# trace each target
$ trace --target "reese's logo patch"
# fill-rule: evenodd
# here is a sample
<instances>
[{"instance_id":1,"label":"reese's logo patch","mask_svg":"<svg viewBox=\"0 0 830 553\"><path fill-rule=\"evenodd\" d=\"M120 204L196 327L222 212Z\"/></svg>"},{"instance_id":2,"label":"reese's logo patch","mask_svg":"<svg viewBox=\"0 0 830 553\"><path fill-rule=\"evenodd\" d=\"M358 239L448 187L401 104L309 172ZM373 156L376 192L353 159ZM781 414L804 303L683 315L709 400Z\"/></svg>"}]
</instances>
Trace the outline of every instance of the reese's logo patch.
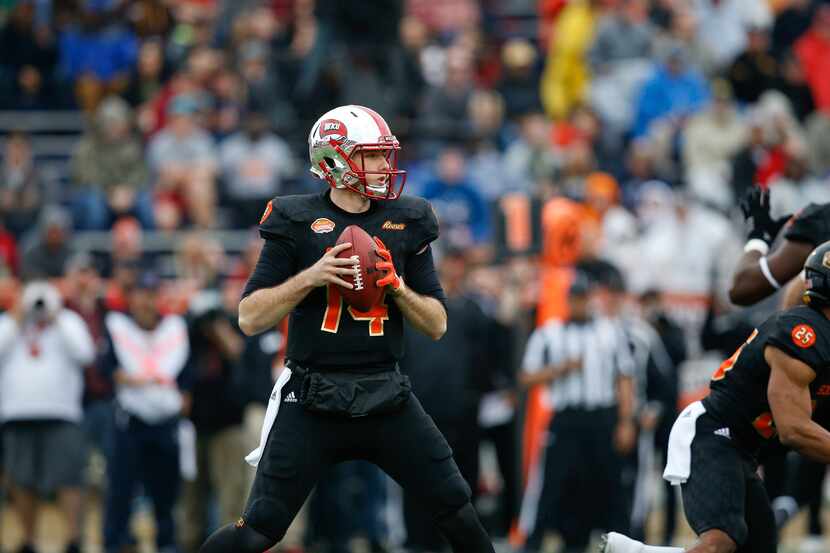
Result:
<instances>
[{"instance_id":1,"label":"reese's logo patch","mask_svg":"<svg viewBox=\"0 0 830 553\"><path fill-rule=\"evenodd\" d=\"M406 228L406 223L394 223L388 220L383 223L381 228L384 230L392 230L401 231Z\"/></svg>"}]
</instances>

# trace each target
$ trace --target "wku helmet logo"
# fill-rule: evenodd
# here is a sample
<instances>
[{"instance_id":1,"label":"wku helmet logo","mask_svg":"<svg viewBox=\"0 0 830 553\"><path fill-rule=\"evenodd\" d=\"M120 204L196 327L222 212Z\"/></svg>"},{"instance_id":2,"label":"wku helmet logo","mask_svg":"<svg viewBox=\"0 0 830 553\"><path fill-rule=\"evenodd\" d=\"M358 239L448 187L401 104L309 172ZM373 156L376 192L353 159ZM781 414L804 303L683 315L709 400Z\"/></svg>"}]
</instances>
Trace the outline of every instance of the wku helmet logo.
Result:
<instances>
[{"instance_id":1,"label":"wku helmet logo","mask_svg":"<svg viewBox=\"0 0 830 553\"><path fill-rule=\"evenodd\" d=\"M347 138L348 131L344 123L335 119L327 119L320 122L319 133L320 138L322 139L326 137L331 136L336 139L340 139L341 140Z\"/></svg>"}]
</instances>

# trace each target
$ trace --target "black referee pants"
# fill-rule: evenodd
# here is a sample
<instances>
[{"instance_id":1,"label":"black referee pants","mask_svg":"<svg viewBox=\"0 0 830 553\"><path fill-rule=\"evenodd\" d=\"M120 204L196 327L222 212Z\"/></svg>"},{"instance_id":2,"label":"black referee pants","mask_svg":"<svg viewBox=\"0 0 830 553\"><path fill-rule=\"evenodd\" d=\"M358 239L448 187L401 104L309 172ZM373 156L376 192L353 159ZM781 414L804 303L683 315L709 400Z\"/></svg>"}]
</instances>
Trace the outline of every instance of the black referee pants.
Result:
<instances>
[{"instance_id":1,"label":"black referee pants","mask_svg":"<svg viewBox=\"0 0 830 553\"><path fill-rule=\"evenodd\" d=\"M591 410L574 408L555 413L549 428L548 442L545 453L543 482L538 506L536 523L527 543L527 548L532 551L539 550L546 530L559 532L567 551L584 549L589 543L591 530L627 531L628 514L621 494L621 480L622 460L614 448L614 433L617 419L616 407Z\"/></svg>"}]
</instances>

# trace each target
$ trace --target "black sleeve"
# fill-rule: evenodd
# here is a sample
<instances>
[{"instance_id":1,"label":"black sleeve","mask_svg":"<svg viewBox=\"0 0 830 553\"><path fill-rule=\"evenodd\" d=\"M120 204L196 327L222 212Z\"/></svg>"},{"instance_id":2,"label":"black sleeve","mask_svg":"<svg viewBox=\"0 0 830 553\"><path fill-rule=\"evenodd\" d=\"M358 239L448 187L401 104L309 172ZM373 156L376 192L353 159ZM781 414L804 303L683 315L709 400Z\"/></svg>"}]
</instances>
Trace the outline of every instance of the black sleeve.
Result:
<instances>
[{"instance_id":1,"label":"black sleeve","mask_svg":"<svg viewBox=\"0 0 830 553\"><path fill-rule=\"evenodd\" d=\"M417 238L415 242L415 252L419 252L426 246L435 240L439 237L439 225L437 216L431 204L425 202L426 206L421 217L419 219Z\"/></svg>"},{"instance_id":2,"label":"black sleeve","mask_svg":"<svg viewBox=\"0 0 830 553\"><path fill-rule=\"evenodd\" d=\"M246 297L258 289L275 287L292 276L296 271L296 258L293 241L287 238L274 236L273 238L266 239L254 270L247 282L241 298Z\"/></svg>"},{"instance_id":3,"label":"black sleeve","mask_svg":"<svg viewBox=\"0 0 830 553\"><path fill-rule=\"evenodd\" d=\"M428 246L423 252L411 255L406 264L405 285L410 287L414 291L420 294L430 296L436 298L443 304L446 310L446 297L438 277L434 264L431 247Z\"/></svg>"},{"instance_id":4,"label":"black sleeve","mask_svg":"<svg viewBox=\"0 0 830 553\"><path fill-rule=\"evenodd\" d=\"M795 214L786 224L784 237L789 241L804 242L817 246L830 238L830 227L828 221L830 217L830 204L811 204L806 207Z\"/></svg>"},{"instance_id":5,"label":"black sleeve","mask_svg":"<svg viewBox=\"0 0 830 553\"><path fill-rule=\"evenodd\" d=\"M827 355L822 355L822 349L826 349L825 343L826 337L817 335L816 330L820 328L816 323L803 316L784 312L777 316L766 343L774 346L817 371L827 365Z\"/></svg>"}]
</instances>

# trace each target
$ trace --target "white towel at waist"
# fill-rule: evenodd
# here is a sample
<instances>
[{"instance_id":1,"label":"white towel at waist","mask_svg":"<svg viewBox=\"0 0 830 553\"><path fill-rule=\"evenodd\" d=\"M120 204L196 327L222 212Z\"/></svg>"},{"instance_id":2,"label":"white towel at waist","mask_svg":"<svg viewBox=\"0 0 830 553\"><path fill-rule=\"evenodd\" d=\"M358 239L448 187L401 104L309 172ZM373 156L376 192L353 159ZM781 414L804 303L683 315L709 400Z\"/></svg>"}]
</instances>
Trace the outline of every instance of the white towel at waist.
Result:
<instances>
[{"instance_id":1,"label":"white towel at waist","mask_svg":"<svg viewBox=\"0 0 830 553\"><path fill-rule=\"evenodd\" d=\"M293 372L286 367L281 371L272 391L266 411L261 432L259 446L245 457L246 462L252 466L257 467L264 451L268 437L277 415L280 406L282 389L289 380Z\"/></svg>"},{"instance_id":2,"label":"white towel at waist","mask_svg":"<svg viewBox=\"0 0 830 553\"><path fill-rule=\"evenodd\" d=\"M679 485L685 483L689 478L691 467L691 446L696 430L696 422L699 416L707 411L701 402L697 401L690 404L680 414L671 429L669 440L666 466L662 477L673 485Z\"/></svg>"}]
</instances>

